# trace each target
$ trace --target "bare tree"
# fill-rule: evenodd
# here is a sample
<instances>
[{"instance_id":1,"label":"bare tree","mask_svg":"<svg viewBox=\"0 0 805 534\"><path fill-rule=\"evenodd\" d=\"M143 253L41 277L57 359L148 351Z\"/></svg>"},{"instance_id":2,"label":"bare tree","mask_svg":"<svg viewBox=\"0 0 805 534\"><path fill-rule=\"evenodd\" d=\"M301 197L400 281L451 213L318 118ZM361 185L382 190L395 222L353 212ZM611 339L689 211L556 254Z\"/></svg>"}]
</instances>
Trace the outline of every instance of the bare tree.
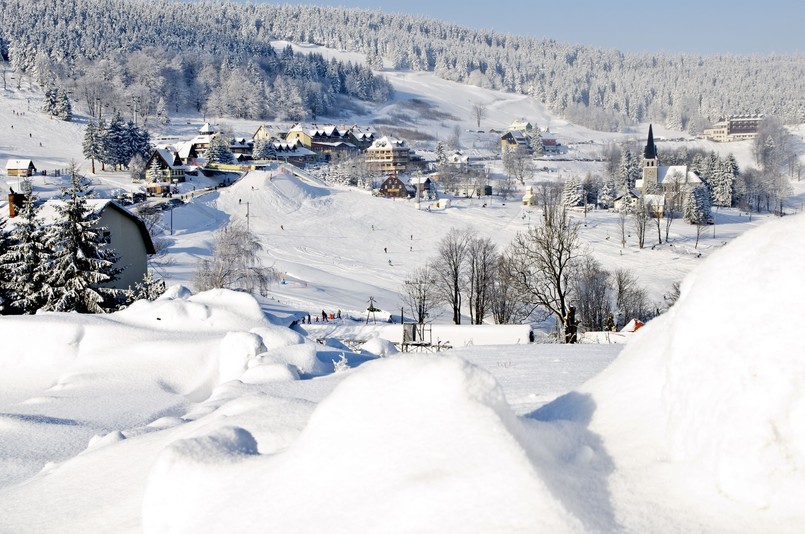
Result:
<instances>
[{"instance_id":1,"label":"bare tree","mask_svg":"<svg viewBox=\"0 0 805 534\"><path fill-rule=\"evenodd\" d=\"M480 128L481 121L487 117L488 110L486 106L479 102L475 102L472 106L472 115L476 122L477 127Z\"/></svg>"},{"instance_id":2,"label":"bare tree","mask_svg":"<svg viewBox=\"0 0 805 534\"><path fill-rule=\"evenodd\" d=\"M203 291L215 288L224 288L241 289L252 292L257 288L261 295L265 296L269 285L278 279L276 271L271 267L264 267L259 257L259 253L262 249L257 237L239 224L235 223L225 226L216 232L212 249L212 258L200 260L194 277L194 285L197 291Z\"/></svg>"},{"instance_id":3,"label":"bare tree","mask_svg":"<svg viewBox=\"0 0 805 534\"><path fill-rule=\"evenodd\" d=\"M586 256L580 263L578 275L575 280L574 292L576 305L583 324L587 330L596 331L605 330L604 325L607 317L610 313L610 294L609 273L602 268L599 262L591 256Z\"/></svg>"},{"instance_id":4,"label":"bare tree","mask_svg":"<svg viewBox=\"0 0 805 534\"><path fill-rule=\"evenodd\" d=\"M497 255L495 245L490 238L472 238L468 244L467 255L467 283L470 317L471 324L481 324L489 311L492 294L492 284L497 264Z\"/></svg>"},{"instance_id":5,"label":"bare tree","mask_svg":"<svg viewBox=\"0 0 805 534\"><path fill-rule=\"evenodd\" d=\"M513 259L510 253L504 253L498 257L495 276L493 280L492 293L490 304L492 315L496 324L510 324L526 319L531 311L522 301L514 279Z\"/></svg>"},{"instance_id":6,"label":"bare tree","mask_svg":"<svg viewBox=\"0 0 805 534\"><path fill-rule=\"evenodd\" d=\"M569 221L563 208L555 205L549 208L540 224L530 227L527 231L517 234L509 249L509 253L512 259L510 266L516 286L524 301L547 310L563 324L567 316L576 268L585 255L580 242L579 224Z\"/></svg>"},{"instance_id":7,"label":"bare tree","mask_svg":"<svg viewBox=\"0 0 805 534\"><path fill-rule=\"evenodd\" d=\"M678 180L675 180L670 188L666 191L665 200L665 210L664 214L665 222L665 241L668 242L669 238L670 228L678 210L680 209L683 196L682 185Z\"/></svg>"},{"instance_id":8,"label":"bare tree","mask_svg":"<svg viewBox=\"0 0 805 534\"><path fill-rule=\"evenodd\" d=\"M505 150L502 157L504 168L507 174L524 185L526 179L533 175L533 167L531 163L531 156L527 149L521 146L519 146L513 149Z\"/></svg>"},{"instance_id":9,"label":"bare tree","mask_svg":"<svg viewBox=\"0 0 805 534\"><path fill-rule=\"evenodd\" d=\"M616 305L621 320L617 323L619 328L632 319L647 319L648 300L645 290L639 286L638 280L634 274L627 270L623 269L619 269L612 274Z\"/></svg>"},{"instance_id":10,"label":"bare tree","mask_svg":"<svg viewBox=\"0 0 805 534\"><path fill-rule=\"evenodd\" d=\"M638 200L632 215L633 226L637 236L639 248L643 249L645 242L645 237L648 218L647 208L642 195Z\"/></svg>"},{"instance_id":11,"label":"bare tree","mask_svg":"<svg viewBox=\"0 0 805 534\"><path fill-rule=\"evenodd\" d=\"M424 324L427 318L433 316L435 311L441 302L440 296L436 289L435 280L435 272L430 264L426 264L425 266L417 269L404 281L403 288L403 302L409 309L415 321L419 324Z\"/></svg>"},{"instance_id":12,"label":"bare tree","mask_svg":"<svg viewBox=\"0 0 805 534\"><path fill-rule=\"evenodd\" d=\"M627 240L628 231L627 230L627 213L624 209L619 212L618 223L618 227L620 231L621 241L622 248L625 248Z\"/></svg>"},{"instance_id":13,"label":"bare tree","mask_svg":"<svg viewBox=\"0 0 805 534\"><path fill-rule=\"evenodd\" d=\"M461 324L462 289L464 285L465 263L467 257L469 243L472 237L468 229L462 230L453 227L438 245L438 255L434 263L435 277L438 289L444 301L448 303L452 311L454 324Z\"/></svg>"}]
</instances>

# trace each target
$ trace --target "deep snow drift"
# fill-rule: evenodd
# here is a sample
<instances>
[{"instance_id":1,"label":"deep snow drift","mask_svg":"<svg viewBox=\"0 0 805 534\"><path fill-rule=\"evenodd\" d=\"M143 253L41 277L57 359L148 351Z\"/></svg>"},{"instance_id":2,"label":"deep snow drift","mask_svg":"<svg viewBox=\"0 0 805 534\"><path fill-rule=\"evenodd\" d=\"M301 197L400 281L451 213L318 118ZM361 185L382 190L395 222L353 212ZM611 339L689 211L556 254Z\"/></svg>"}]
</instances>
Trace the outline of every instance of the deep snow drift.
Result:
<instances>
[{"instance_id":1,"label":"deep snow drift","mask_svg":"<svg viewBox=\"0 0 805 534\"><path fill-rule=\"evenodd\" d=\"M784 327L804 321L805 290L798 267L805 259L804 216L783 218L750 232L712 256L686 279L680 300L669 313L644 326L611 365L598 374L617 352L610 346L519 345L499 348L469 347L431 355L398 354L378 337L360 355L334 344L318 344L266 317L248 295L223 290L194 296L179 286L155 303L142 302L124 312L99 317L52 313L0 320L0 333L9 343L0 358L2 476L0 531L291 532L536 532L692 532L798 532L805 521L799 500L805 489L805 364L799 339ZM555 389L574 360L585 361L590 381L568 393ZM538 400L551 372L554 395Z\"/></svg>"}]
</instances>

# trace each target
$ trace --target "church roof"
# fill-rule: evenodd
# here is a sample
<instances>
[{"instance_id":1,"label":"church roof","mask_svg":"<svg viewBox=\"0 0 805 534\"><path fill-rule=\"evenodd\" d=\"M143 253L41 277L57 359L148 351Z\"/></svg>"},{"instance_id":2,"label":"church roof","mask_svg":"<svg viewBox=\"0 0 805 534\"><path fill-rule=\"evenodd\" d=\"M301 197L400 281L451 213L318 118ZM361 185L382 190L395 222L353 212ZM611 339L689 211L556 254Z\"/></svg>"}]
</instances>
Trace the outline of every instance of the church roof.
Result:
<instances>
[{"instance_id":1,"label":"church roof","mask_svg":"<svg viewBox=\"0 0 805 534\"><path fill-rule=\"evenodd\" d=\"M652 125L650 124L649 128L648 135L647 143L644 149L644 159L657 159L657 153L656 146L654 141Z\"/></svg>"}]
</instances>

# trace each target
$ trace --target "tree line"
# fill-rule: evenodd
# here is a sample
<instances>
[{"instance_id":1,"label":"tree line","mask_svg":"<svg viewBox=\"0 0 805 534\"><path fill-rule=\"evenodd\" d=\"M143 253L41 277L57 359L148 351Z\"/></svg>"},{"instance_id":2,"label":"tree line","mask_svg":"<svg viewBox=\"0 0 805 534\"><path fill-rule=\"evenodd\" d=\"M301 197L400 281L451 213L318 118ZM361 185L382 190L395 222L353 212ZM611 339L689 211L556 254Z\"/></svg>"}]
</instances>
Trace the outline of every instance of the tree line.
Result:
<instances>
[{"instance_id":1,"label":"tree line","mask_svg":"<svg viewBox=\"0 0 805 534\"><path fill-rule=\"evenodd\" d=\"M558 187L545 190L547 197L542 198L542 220L516 235L510 244L500 251L490 238L477 237L468 229L452 228L439 243L436 257L407 276L401 291L404 304L416 322L421 324L432 320L445 310L449 312L454 324L461 324L463 313L468 312L471 324L483 324L487 319L499 324L548 321L565 331L576 324L573 313L577 312L584 329L594 331L613 330L633 319L647 320L659 313L661 306L651 302L636 276L627 270L605 271L580 240L580 224L571 220L559 199L561 192ZM669 297L663 307L672 303L674 297Z\"/></svg>"},{"instance_id":2,"label":"tree line","mask_svg":"<svg viewBox=\"0 0 805 534\"><path fill-rule=\"evenodd\" d=\"M805 122L805 98L801 83L805 76L805 55L707 55L656 53L625 53L535 38L467 28L422 17L371 10L257 3L85 0L66 3L56 0L2 0L0 12L0 53L19 74L36 77L39 82L56 77L90 108L127 102L153 116L161 98L169 106L194 106L199 110L255 119L273 116L294 121L302 108L311 117L333 110L333 96L343 94L380 101L391 92L386 81L373 76L371 69L382 69L384 59L398 69L430 71L447 80L531 95L574 123L601 130L622 131L644 121L661 122L673 128L695 132L725 116L744 113L776 114L785 124ZM315 55L287 57L274 51L271 42L280 39L363 53L367 67L327 61Z\"/></svg>"}]
</instances>

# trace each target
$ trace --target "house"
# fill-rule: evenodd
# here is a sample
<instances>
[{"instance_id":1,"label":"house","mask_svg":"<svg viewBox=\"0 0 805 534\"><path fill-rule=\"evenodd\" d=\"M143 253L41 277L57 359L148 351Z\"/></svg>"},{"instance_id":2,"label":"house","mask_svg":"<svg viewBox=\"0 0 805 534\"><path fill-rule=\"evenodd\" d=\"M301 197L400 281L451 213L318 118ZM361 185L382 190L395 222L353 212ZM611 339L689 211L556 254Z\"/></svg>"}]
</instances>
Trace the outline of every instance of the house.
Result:
<instances>
[{"instance_id":1,"label":"house","mask_svg":"<svg viewBox=\"0 0 805 534\"><path fill-rule=\"evenodd\" d=\"M384 136L379 139L375 140L372 144L366 151L366 163L369 170L386 174L392 174L397 175L407 171L411 160L411 155L410 150L405 141L388 136Z\"/></svg>"},{"instance_id":2,"label":"house","mask_svg":"<svg viewBox=\"0 0 805 534\"><path fill-rule=\"evenodd\" d=\"M701 184L701 180L695 172L689 170L686 165L666 166L660 165L657 149L654 141L652 125L649 126L647 143L644 150L642 179L636 180L635 188L642 194L662 194L667 196L678 193L685 195Z\"/></svg>"},{"instance_id":3,"label":"house","mask_svg":"<svg viewBox=\"0 0 805 534\"><path fill-rule=\"evenodd\" d=\"M292 142L277 140L272 141L276 159L302 166L306 163L315 162L318 157L316 153L304 147L298 139Z\"/></svg>"},{"instance_id":4,"label":"house","mask_svg":"<svg viewBox=\"0 0 805 534\"><path fill-rule=\"evenodd\" d=\"M534 206L536 203L536 196L533 190L533 186L527 186L524 194L522 200L522 204L525 206Z\"/></svg>"},{"instance_id":5,"label":"house","mask_svg":"<svg viewBox=\"0 0 805 534\"><path fill-rule=\"evenodd\" d=\"M193 138L190 142L198 156L203 156L209 148L210 143L213 137L217 133L217 129L209 123L205 123L199 130L198 135Z\"/></svg>"},{"instance_id":6,"label":"house","mask_svg":"<svg viewBox=\"0 0 805 534\"><path fill-rule=\"evenodd\" d=\"M533 129L533 125L529 122L523 118L514 120L507 129L508 131L512 131L529 132Z\"/></svg>"},{"instance_id":7,"label":"house","mask_svg":"<svg viewBox=\"0 0 805 534\"><path fill-rule=\"evenodd\" d=\"M381 184L379 191L379 196L390 198L408 198L415 195L415 190L411 186L406 184L396 175L389 175L387 179Z\"/></svg>"},{"instance_id":8,"label":"house","mask_svg":"<svg viewBox=\"0 0 805 534\"><path fill-rule=\"evenodd\" d=\"M233 139L230 144L230 150L234 156L238 159L237 155L251 155L253 150L253 141L245 139L241 137Z\"/></svg>"},{"instance_id":9,"label":"house","mask_svg":"<svg viewBox=\"0 0 805 534\"><path fill-rule=\"evenodd\" d=\"M146 177L148 182L176 183L185 181L185 168L181 158L174 148L170 147L158 147L154 151L146 163Z\"/></svg>"},{"instance_id":10,"label":"house","mask_svg":"<svg viewBox=\"0 0 805 534\"><path fill-rule=\"evenodd\" d=\"M562 150L562 145L557 140L557 139L550 134L546 132L541 135L541 146L544 154L559 154Z\"/></svg>"},{"instance_id":11,"label":"house","mask_svg":"<svg viewBox=\"0 0 805 534\"><path fill-rule=\"evenodd\" d=\"M309 128L304 127L301 123L296 123L286 134L285 140L289 142L296 140L300 141L304 147L315 152L323 155L327 160L335 154L340 154L358 151L358 147L351 143L351 137L345 128L340 128L331 124L320 126L314 125Z\"/></svg>"},{"instance_id":12,"label":"house","mask_svg":"<svg viewBox=\"0 0 805 534\"><path fill-rule=\"evenodd\" d=\"M11 159L7 161L6 170L6 174L9 176L33 176L37 171L31 159Z\"/></svg>"},{"instance_id":13,"label":"house","mask_svg":"<svg viewBox=\"0 0 805 534\"><path fill-rule=\"evenodd\" d=\"M359 151L364 151L369 148L376 138L376 132L371 127L361 128L356 125L354 125L346 131L350 142L357 147Z\"/></svg>"},{"instance_id":14,"label":"house","mask_svg":"<svg viewBox=\"0 0 805 534\"><path fill-rule=\"evenodd\" d=\"M503 153L520 149L530 152L531 151L530 140L526 134L519 130L511 130L513 131L508 131L503 134L500 139L501 147L501 152Z\"/></svg>"},{"instance_id":15,"label":"house","mask_svg":"<svg viewBox=\"0 0 805 534\"><path fill-rule=\"evenodd\" d=\"M419 191L420 198L426 198L430 199L436 197L436 189L435 185L428 176L417 175L410 178L408 184L414 192L414 197L416 197L416 192Z\"/></svg>"},{"instance_id":16,"label":"house","mask_svg":"<svg viewBox=\"0 0 805 534\"><path fill-rule=\"evenodd\" d=\"M756 139L759 128L764 116L762 115L752 115L750 116L734 116L724 120L719 121L709 128L704 129L703 134L706 139L718 142L727 142Z\"/></svg>"},{"instance_id":17,"label":"house","mask_svg":"<svg viewBox=\"0 0 805 534\"><path fill-rule=\"evenodd\" d=\"M265 124L261 124L252 136L252 141L263 140L267 140L271 139L276 136Z\"/></svg>"},{"instance_id":18,"label":"house","mask_svg":"<svg viewBox=\"0 0 805 534\"><path fill-rule=\"evenodd\" d=\"M155 254L155 249L149 233L143 221L127 209L108 199L88 199L87 203L92 212L99 215L95 227L104 228L108 232L109 248L113 249L119 258L114 266L123 269L116 280L105 286L120 289L133 288L136 284L142 281L147 272L147 263L148 255ZM58 216L55 207L61 200L50 200L44 203L41 213L42 219L46 224L54 222Z\"/></svg>"},{"instance_id":19,"label":"house","mask_svg":"<svg viewBox=\"0 0 805 534\"><path fill-rule=\"evenodd\" d=\"M186 142L175 145L175 150L182 164L187 165L196 165L199 155L196 146L191 142Z\"/></svg>"}]
</instances>

